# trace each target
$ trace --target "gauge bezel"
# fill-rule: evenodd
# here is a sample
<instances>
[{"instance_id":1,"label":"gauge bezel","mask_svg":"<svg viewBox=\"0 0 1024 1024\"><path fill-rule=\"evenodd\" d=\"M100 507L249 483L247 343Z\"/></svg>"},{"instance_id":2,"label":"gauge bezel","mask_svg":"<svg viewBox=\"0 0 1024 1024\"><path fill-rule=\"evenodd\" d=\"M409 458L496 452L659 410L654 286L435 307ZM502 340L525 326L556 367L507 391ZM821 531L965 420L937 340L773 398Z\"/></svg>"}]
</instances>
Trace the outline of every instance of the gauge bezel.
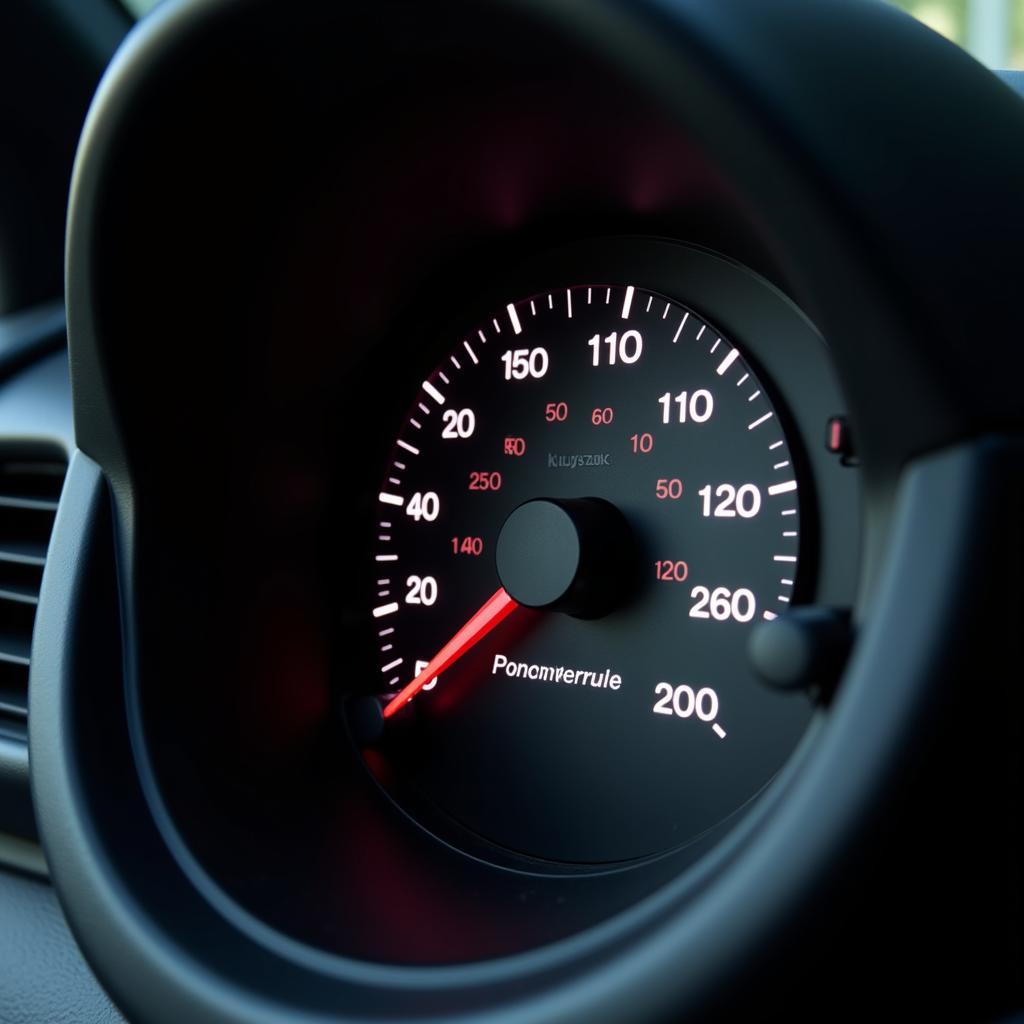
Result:
<instances>
[{"instance_id":1,"label":"gauge bezel","mask_svg":"<svg viewBox=\"0 0 1024 1024\"><path fill-rule=\"evenodd\" d=\"M824 448L827 418L846 413L823 340L805 316L779 291L744 266L702 247L668 239L639 236L611 237L578 241L534 255L509 270L471 302L469 310L449 319L447 310L439 306L433 322L417 304L415 327L401 325L380 349L394 401L377 415L373 435L379 439L377 468L369 458L357 464L337 502L343 535L372 537L378 486L398 429L422 384L460 338L472 335L509 301L577 285L634 285L690 308L738 347L770 398L782 423L801 488L802 542L793 603L813 602L849 607L855 600L859 551L859 474ZM396 782L381 785L402 815L406 815L438 840L491 863L533 875L583 874L627 870L664 857L677 857L676 871L682 871L707 851L710 842L726 833L759 796L709 830L669 849L619 864L560 864L516 853L478 836ZM349 624L339 645L346 653L336 686L343 702L355 679L373 680L379 676L376 630L368 620L365 588L352 588L338 617ZM362 561L343 570L346 578L371 579L378 574L369 545ZM357 502L352 503L352 475L366 484ZM354 647L362 652L356 673L352 672L351 653ZM344 423L339 436L352 436L356 423ZM354 504L363 514L351 515Z\"/></svg>"},{"instance_id":2,"label":"gauge bezel","mask_svg":"<svg viewBox=\"0 0 1024 1024\"><path fill-rule=\"evenodd\" d=\"M753 272L706 249L666 240L631 236L579 242L542 255L519 269L495 270L499 282L454 323L440 306L430 318L419 305L368 358L355 363L347 380L354 396L377 366L387 366L392 384L368 424L361 408L359 422L338 419L337 438L359 437L367 442L349 450L337 486L331 533L338 545L322 563L325 585L339 598L333 621L338 622L337 643L348 652L343 664L339 657L335 685L340 694L354 677L370 676L371 664L351 661L351 651L365 642L365 605L356 591L334 586L336 579L359 579L371 556L365 548L357 551L343 538L368 535L369 519L374 514L379 468L392 443L394 429L425 371L434 365L456 330L509 295L521 294L558 278L635 279L682 301L725 330L741 346L770 388L780 409L793 420L788 432L794 452L803 451L812 469L801 478L816 483L804 491L808 520L824 515L837 526L820 549L819 563L830 566L812 590L804 589L805 599L849 606L856 592L859 497L858 473L826 453L819 434L828 415L844 410L825 346L811 324L786 297ZM415 823L388 801L393 817L409 830L411 841L432 843L439 858L495 865L499 876L540 878L539 866L476 847L462 836L454 846ZM632 867L599 875L630 875L629 894L620 910L692 865L699 854L737 822L733 819L711 835L673 855L643 862L647 872ZM805 402L781 401L778 376L788 365L812 383ZM241 909L209 875L210 863L185 858L218 894L218 902L235 906L235 916L253 926L261 915L259 908ZM333 770L348 773L354 764L365 775L366 770L352 748L338 751L340 760ZM833 496L824 513L810 504L822 492ZM703 291L698 294L680 290L679 280L699 282ZM337 408L354 412L358 405L343 392ZM615 914L610 904L605 904L593 921ZM642 268L635 257L642 253L650 265ZM353 481L363 481L364 491L353 488ZM762 809L774 802L760 797ZM825 488L818 474L829 476ZM176 845L184 855L187 843Z\"/></svg>"}]
</instances>

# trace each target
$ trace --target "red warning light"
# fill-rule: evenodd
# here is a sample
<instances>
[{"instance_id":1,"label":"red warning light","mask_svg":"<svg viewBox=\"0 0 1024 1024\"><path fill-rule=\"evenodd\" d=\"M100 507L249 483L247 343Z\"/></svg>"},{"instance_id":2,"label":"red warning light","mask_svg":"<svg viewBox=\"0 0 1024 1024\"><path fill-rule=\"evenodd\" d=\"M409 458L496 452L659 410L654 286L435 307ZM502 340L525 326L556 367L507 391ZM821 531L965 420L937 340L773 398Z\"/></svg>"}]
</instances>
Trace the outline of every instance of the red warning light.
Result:
<instances>
[{"instance_id":1,"label":"red warning light","mask_svg":"<svg viewBox=\"0 0 1024 1024\"><path fill-rule=\"evenodd\" d=\"M827 424L826 439L826 447L828 451L841 456L849 456L852 452L849 427L845 418L837 416L829 419Z\"/></svg>"}]
</instances>

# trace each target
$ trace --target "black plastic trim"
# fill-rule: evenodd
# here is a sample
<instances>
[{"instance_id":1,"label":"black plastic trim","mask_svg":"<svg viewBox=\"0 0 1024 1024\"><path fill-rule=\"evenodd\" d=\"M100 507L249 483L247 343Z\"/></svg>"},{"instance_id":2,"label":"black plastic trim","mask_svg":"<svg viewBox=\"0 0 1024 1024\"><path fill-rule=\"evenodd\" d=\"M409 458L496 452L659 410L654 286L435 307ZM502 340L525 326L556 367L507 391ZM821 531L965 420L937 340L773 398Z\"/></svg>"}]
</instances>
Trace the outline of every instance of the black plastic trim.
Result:
<instances>
[{"instance_id":1,"label":"black plastic trim","mask_svg":"<svg viewBox=\"0 0 1024 1024\"><path fill-rule=\"evenodd\" d=\"M66 343L65 321L63 303L56 302L0 318L0 379L5 379L22 367L32 362L45 353L62 349Z\"/></svg>"},{"instance_id":2,"label":"black plastic trim","mask_svg":"<svg viewBox=\"0 0 1024 1024\"><path fill-rule=\"evenodd\" d=\"M131 23L122 10L108 0L6 0L0 7L0 224L0 316L21 311L62 294L62 256L69 181L77 140L93 92L104 68Z\"/></svg>"},{"instance_id":3,"label":"black plastic trim","mask_svg":"<svg viewBox=\"0 0 1024 1024\"><path fill-rule=\"evenodd\" d=\"M9 334L9 363L4 364L4 355L0 351L0 454L27 457L69 457L74 447L67 354L63 349L63 310L59 307L52 308L17 318L19 328ZM37 839L37 831L30 797L28 753L24 726L0 717L0 829L22 838ZM3 324L0 320L0 339Z\"/></svg>"},{"instance_id":4,"label":"black plastic trim","mask_svg":"<svg viewBox=\"0 0 1024 1024\"><path fill-rule=\"evenodd\" d=\"M90 1024L123 1024L123 1019L102 990L81 955L71 936L52 887L36 876L40 857L35 849L23 855L24 868L33 874L0 871L0 987L3 1024L55 1024L59 1022ZM0 836L0 846L5 845L4 837Z\"/></svg>"},{"instance_id":5,"label":"black plastic trim","mask_svg":"<svg viewBox=\"0 0 1024 1024\"><path fill-rule=\"evenodd\" d=\"M41 846L37 842L15 835L0 833L0 865L41 878L47 878L48 872ZM28 789L28 780L26 776L25 784Z\"/></svg>"},{"instance_id":6,"label":"black plastic trim","mask_svg":"<svg viewBox=\"0 0 1024 1024\"><path fill-rule=\"evenodd\" d=\"M803 904L857 845L857 835L883 809L878 797L901 778L930 730L931 710L952 684L946 666L959 663L977 625L966 613L960 595L986 586L990 565L975 557L979 535L992 544L990 507L1005 499L1005 481L1021 471L1022 444L990 439L921 460L907 472L899 497L890 559L877 589L876 603L830 716L831 720L776 812L715 884L689 901L683 914L671 886L614 925L548 950L545 970L535 958L455 970L391 969L351 963L332 983L311 964L308 971L269 961L252 947L239 964L226 936L162 848L152 820L132 812L133 849L109 844L107 830L97 828L94 786L104 782L83 773L83 746L94 746L81 718L81 645L92 613L87 594L97 551L109 550L108 491L98 467L80 453L73 461L54 536L54 553L47 570L34 651L30 717L33 751L40 751L32 776L47 856L75 931L80 932L97 970L128 1012L153 1021L275 1021L286 1011L265 987L292 994L288 1012L304 1012L310 1020L364 1020L382 1013L492 1021L485 1005L505 1021L641 1019L699 1003L731 978L737 963L754 956L792 906ZM140 855L163 893L159 915L137 887ZM104 756L115 758L127 735L108 736ZM213 983L209 971L226 972L222 983ZM321 1001L335 991L333 1011ZM201 948L191 944L199 933L207 936Z\"/></svg>"},{"instance_id":7,"label":"black plastic trim","mask_svg":"<svg viewBox=\"0 0 1024 1024\"><path fill-rule=\"evenodd\" d=\"M20 838L37 839L37 830L31 801L27 744L24 734L12 727L0 724L0 818L4 830Z\"/></svg>"},{"instance_id":8,"label":"black plastic trim","mask_svg":"<svg viewBox=\"0 0 1024 1024\"><path fill-rule=\"evenodd\" d=\"M417 971L309 956L286 960L243 938L188 884L163 844L138 788L123 715L122 680L107 660L100 674L82 651L91 608L88 545L110 540L111 487L128 681L134 686L142 611L135 539L139 493L126 454L124 403L113 384L118 355L95 302L106 174L130 146L128 126L149 87L172 67L189 67L189 47L197 35L225 30L242 47L246 13L267 8L222 2L171 5L140 26L103 85L88 126L76 173L68 258L68 291L79 435L84 452L73 462L42 597L34 657L30 730L36 761L33 783L49 860L68 913L98 971L130 1012L158 1021L277 1021L287 1012L313 1020L400 1017L519 1021L639 1019L680 1013L725 990L816 894L886 809L886 797L906 777L970 643L985 635L984 601L964 603L963 593L987 594L993 568L991 506L1020 465L1019 442L975 437L1020 427L1021 349L1010 344L1021 221L1019 186L1024 168L1019 103L997 80L945 43L879 4L739 0L553 5L538 3L498 5L511 18L530 11L536 27L560 38L567 60L584 41L606 64L639 83L727 167L775 248L792 294L830 339L860 442L871 513L863 631L826 726L792 778L786 800L713 883L685 905L675 884L604 926L529 956L454 970ZM1002 374L994 382L975 342L980 335L1000 353ZM945 159L956 128L965 132L970 151L962 161ZM950 194L976 196L979 202L951 207L939 225L934 209ZM923 118L945 114L946 132L920 132ZM472 5L452 4L444 11L473 23ZM111 812L132 807L131 832ZM95 708L83 708L84 676Z\"/></svg>"}]
</instances>

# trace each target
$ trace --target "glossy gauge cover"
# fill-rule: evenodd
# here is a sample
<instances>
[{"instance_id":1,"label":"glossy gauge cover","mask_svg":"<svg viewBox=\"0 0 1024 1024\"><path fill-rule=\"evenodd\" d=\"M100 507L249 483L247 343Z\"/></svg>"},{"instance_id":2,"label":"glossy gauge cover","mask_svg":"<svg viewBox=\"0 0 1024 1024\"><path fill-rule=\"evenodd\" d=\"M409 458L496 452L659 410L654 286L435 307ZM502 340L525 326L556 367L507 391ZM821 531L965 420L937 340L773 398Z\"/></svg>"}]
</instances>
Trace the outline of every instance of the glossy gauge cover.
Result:
<instances>
[{"instance_id":1,"label":"glossy gauge cover","mask_svg":"<svg viewBox=\"0 0 1024 1024\"><path fill-rule=\"evenodd\" d=\"M785 430L789 418L739 346L693 310L639 282L565 285L515 300L468 329L440 364L425 377L397 438L377 494L371 607L365 620L376 635L381 692L386 700L421 673L427 686L390 723L368 761L398 798L428 822L445 819L502 849L543 861L595 866L647 857L685 844L731 815L756 795L786 761L810 719L811 703L761 686L746 656L750 628L786 612L799 593L801 453L795 453ZM438 675L427 665L502 584L519 606Z\"/></svg>"}]
</instances>

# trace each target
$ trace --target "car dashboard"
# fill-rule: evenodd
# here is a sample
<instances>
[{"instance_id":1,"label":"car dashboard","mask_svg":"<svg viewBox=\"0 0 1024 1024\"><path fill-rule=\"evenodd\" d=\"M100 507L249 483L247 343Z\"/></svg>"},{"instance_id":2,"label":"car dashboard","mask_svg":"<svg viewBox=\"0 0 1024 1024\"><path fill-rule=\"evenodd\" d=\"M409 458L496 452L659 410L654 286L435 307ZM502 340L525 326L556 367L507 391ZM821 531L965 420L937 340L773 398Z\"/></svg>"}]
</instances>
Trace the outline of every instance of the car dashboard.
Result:
<instances>
[{"instance_id":1,"label":"car dashboard","mask_svg":"<svg viewBox=\"0 0 1024 1024\"><path fill-rule=\"evenodd\" d=\"M64 302L54 302L53 262L0 264L0 505L0 926L0 1018L158 1021L520 1021L863 1017L883 1000L896 1013L997 1021L1021 1009L1020 539L1024 352L1017 299L1024 232L1024 92L889 6L869 0L380 3L171 0L127 33L53 14L78 57L65 71L84 116L63 229L58 151L46 220L12 219L12 236L61 238Z\"/></svg>"}]
</instances>

